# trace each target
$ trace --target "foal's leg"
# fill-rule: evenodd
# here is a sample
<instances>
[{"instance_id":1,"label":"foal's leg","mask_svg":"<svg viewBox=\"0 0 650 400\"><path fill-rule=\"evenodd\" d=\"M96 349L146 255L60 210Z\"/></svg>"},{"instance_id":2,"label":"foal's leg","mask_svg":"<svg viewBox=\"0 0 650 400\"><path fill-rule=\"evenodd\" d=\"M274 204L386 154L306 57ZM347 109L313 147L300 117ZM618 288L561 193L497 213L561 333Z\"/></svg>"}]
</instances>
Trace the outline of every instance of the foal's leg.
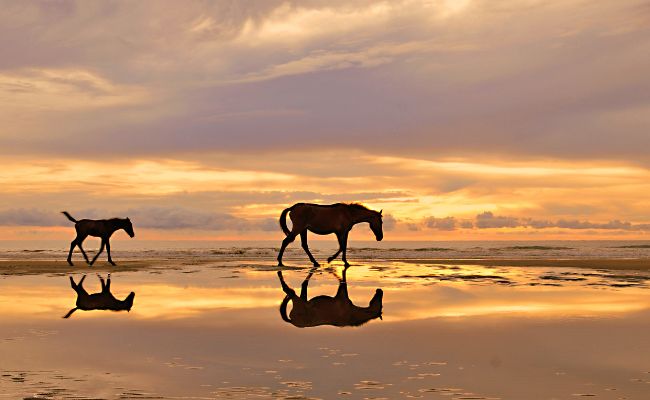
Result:
<instances>
[{"instance_id":1,"label":"foal's leg","mask_svg":"<svg viewBox=\"0 0 650 400\"><path fill-rule=\"evenodd\" d=\"M110 247L109 239L107 239L106 242L106 248L108 256L108 261L111 265L115 266L116 265L112 260L111 258Z\"/></svg>"},{"instance_id":2,"label":"foal's leg","mask_svg":"<svg viewBox=\"0 0 650 400\"><path fill-rule=\"evenodd\" d=\"M320 265L313 256L310 251L308 247L307 238L307 230L305 230L300 233L301 239L302 248L304 249L308 256L311 262L313 263L314 267L318 267Z\"/></svg>"},{"instance_id":3,"label":"foal's leg","mask_svg":"<svg viewBox=\"0 0 650 400\"><path fill-rule=\"evenodd\" d=\"M89 257L88 259L87 255L82 246L82 243L85 238L78 242L78 246L81 251L82 254L86 262L89 263Z\"/></svg>"},{"instance_id":4,"label":"foal's leg","mask_svg":"<svg viewBox=\"0 0 650 400\"><path fill-rule=\"evenodd\" d=\"M93 265L95 261L96 261L98 257L104 249L105 245L105 241L102 237L100 248L90 263L90 265Z\"/></svg>"},{"instance_id":5,"label":"foal's leg","mask_svg":"<svg viewBox=\"0 0 650 400\"><path fill-rule=\"evenodd\" d=\"M85 240L86 236L78 234L75 238L71 243L69 252L67 260L68 264L72 266L73 264L71 260L72 254L75 247L78 246L81 250L87 262L88 260L87 256L86 255L81 246L81 243Z\"/></svg>"},{"instance_id":6,"label":"foal's leg","mask_svg":"<svg viewBox=\"0 0 650 400\"><path fill-rule=\"evenodd\" d=\"M286 237L283 241L277 258L278 262L278 266L283 266L282 260L283 254L287 246L295 240L296 234L292 231Z\"/></svg>"}]
</instances>

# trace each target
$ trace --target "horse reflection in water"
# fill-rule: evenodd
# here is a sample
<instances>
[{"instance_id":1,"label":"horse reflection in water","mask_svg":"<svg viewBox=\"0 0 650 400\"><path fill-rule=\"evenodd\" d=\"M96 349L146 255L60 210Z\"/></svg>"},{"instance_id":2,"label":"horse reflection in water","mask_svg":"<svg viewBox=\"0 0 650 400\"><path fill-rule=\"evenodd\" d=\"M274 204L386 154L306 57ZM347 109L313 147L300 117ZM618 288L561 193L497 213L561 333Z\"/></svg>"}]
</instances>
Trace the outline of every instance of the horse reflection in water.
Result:
<instances>
[{"instance_id":1,"label":"horse reflection in water","mask_svg":"<svg viewBox=\"0 0 650 400\"><path fill-rule=\"evenodd\" d=\"M75 283L72 275L70 278L71 287L77 294L76 307L70 310L63 318L69 318L77 309L86 311L91 310L95 310L130 311L133 305L135 293L131 292L124 300L117 300L110 291L111 279L109 273L105 282L102 277L98 275L101 285L101 292L90 294L86 291L83 285L86 275L81 278L79 283Z\"/></svg>"},{"instance_id":2,"label":"horse reflection in water","mask_svg":"<svg viewBox=\"0 0 650 400\"><path fill-rule=\"evenodd\" d=\"M346 276L347 267L343 272L343 276L339 280L339 286L335 297L321 295L308 300L307 295L308 284L313 272L309 273L301 285L300 297L285 283L281 270L278 274L282 288L286 295L280 306L280 313L283 320L301 328L323 325L329 325L341 327L350 326L360 326L373 319L382 318L382 306L383 292L378 288L368 307L359 307L352 303L348 295ZM292 303L291 313L287 316L287 306L290 300Z\"/></svg>"}]
</instances>

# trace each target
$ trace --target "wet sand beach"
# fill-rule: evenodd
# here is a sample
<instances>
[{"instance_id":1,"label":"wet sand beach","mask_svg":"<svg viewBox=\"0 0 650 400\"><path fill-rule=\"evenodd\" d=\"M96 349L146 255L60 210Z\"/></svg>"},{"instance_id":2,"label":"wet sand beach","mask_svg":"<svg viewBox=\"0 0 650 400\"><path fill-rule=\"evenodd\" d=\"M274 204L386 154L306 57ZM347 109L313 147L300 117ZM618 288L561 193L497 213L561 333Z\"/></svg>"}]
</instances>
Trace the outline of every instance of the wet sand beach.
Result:
<instances>
[{"instance_id":1,"label":"wet sand beach","mask_svg":"<svg viewBox=\"0 0 650 400\"><path fill-rule=\"evenodd\" d=\"M117 268L102 261L90 268L81 263L70 268L56 252L5 252L0 263L0 355L0 398L15 399L196 399L305 398L558 399L593 398L606 399L646 399L650 389L650 296L650 274L637 266L641 261L572 260L570 267L549 259L531 268L511 258L487 261L417 258L423 251L403 259L361 257L346 271L349 298L356 306L367 307L378 289L383 291L382 316L357 327L318 326L301 329L283 320L278 308L285 296L271 254L274 249L236 249L180 250L152 253L116 252ZM66 320L61 317L75 306L76 295L70 286L69 275L77 282L84 273L87 292L100 292L99 274L104 278L111 272L111 290L116 299L124 299L132 290L136 296L131 311L77 311ZM336 262L312 271L307 297L335 296L343 270L342 263ZM312 270L298 250L289 253L283 275L287 284L297 291Z\"/></svg>"}]
</instances>

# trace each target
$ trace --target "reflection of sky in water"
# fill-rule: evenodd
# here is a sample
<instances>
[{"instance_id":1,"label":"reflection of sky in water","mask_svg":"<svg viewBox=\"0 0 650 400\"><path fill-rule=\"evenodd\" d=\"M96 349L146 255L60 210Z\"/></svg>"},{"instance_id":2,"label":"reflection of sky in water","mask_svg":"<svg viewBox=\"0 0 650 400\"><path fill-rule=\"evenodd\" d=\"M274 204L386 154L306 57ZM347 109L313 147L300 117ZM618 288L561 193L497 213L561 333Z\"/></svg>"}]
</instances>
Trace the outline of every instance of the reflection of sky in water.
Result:
<instances>
[{"instance_id":1,"label":"reflection of sky in water","mask_svg":"<svg viewBox=\"0 0 650 400\"><path fill-rule=\"evenodd\" d=\"M271 263L229 261L216 264L186 266L180 269L113 273L112 292L120 300L133 290L136 294L132 312L78 311L68 321L60 318L74 305L75 297L66 276L7 276L1 280L0 305L0 351L3 356L0 387L3 398L34 396L48 398L83 396L110 398L145 398L151 394L189 398L319 397L380 398L565 398L593 394L606 399L642 399L650 386L650 343L646 340L650 325L647 278L642 272L547 268L513 268L386 262L352 266L347 275L350 298L356 305L367 306L377 288L384 289L383 318L355 328L322 327L298 329L281 320L277 307L284 296ZM339 270L320 269L309 282L309 297L336 294ZM298 291L308 269L290 269L283 272L288 284ZM100 291L99 280L89 273L84 287L90 292Z\"/></svg>"}]
</instances>

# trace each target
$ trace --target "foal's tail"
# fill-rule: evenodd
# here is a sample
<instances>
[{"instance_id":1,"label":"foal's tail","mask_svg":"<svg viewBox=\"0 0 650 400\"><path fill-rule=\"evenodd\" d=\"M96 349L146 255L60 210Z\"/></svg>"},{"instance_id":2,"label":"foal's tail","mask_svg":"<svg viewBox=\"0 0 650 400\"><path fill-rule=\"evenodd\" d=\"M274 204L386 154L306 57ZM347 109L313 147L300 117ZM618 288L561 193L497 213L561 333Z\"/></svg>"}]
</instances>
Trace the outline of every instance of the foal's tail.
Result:
<instances>
[{"instance_id":1,"label":"foal's tail","mask_svg":"<svg viewBox=\"0 0 650 400\"><path fill-rule=\"evenodd\" d=\"M286 221L286 215L291 211L292 211L295 206L296 205L293 206L283 210L280 217L279 222L282 229L285 234L285 235L289 235L290 231L287 226Z\"/></svg>"},{"instance_id":2,"label":"foal's tail","mask_svg":"<svg viewBox=\"0 0 650 400\"><path fill-rule=\"evenodd\" d=\"M77 220L72 217L67 211L62 211L62 215L63 214L71 221L75 223L77 223Z\"/></svg>"}]
</instances>

